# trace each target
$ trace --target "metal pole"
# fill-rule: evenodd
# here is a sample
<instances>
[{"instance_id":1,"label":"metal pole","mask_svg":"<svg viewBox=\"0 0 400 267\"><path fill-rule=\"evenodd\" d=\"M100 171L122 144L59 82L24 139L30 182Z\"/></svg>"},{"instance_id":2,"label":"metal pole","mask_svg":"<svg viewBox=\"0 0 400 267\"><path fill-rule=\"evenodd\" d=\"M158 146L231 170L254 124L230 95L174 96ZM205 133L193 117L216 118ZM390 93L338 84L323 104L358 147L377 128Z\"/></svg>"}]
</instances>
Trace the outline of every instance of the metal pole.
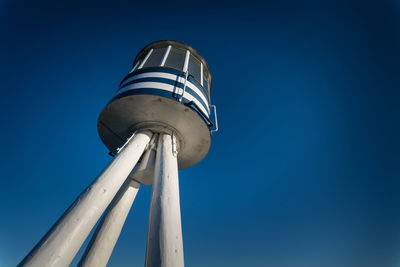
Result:
<instances>
[{"instance_id":1,"label":"metal pole","mask_svg":"<svg viewBox=\"0 0 400 267\"><path fill-rule=\"evenodd\" d=\"M84 267L99 267L106 266L120 234L124 223L135 198L140 186L140 184L128 177L125 183L119 192L113 200L107 210L106 213L98 226L89 244L88 245L82 258L78 265Z\"/></svg>"},{"instance_id":2,"label":"metal pole","mask_svg":"<svg viewBox=\"0 0 400 267\"><path fill-rule=\"evenodd\" d=\"M94 226L102 214L114 197L141 156L152 135L151 131L143 131L136 134L103 171L97 178L77 199L24 259L18 266L35 266L39 267L48 266L68 266Z\"/></svg>"},{"instance_id":3,"label":"metal pole","mask_svg":"<svg viewBox=\"0 0 400 267\"><path fill-rule=\"evenodd\" d=\"M181 224L180 204L179 199L179 190L178 171L176 149L176 139L167 134L160 134L157 149L154 183L153 185L149 221L145 267L183 267L184 263L183 246Z\"/></svg>"}]
</instances>

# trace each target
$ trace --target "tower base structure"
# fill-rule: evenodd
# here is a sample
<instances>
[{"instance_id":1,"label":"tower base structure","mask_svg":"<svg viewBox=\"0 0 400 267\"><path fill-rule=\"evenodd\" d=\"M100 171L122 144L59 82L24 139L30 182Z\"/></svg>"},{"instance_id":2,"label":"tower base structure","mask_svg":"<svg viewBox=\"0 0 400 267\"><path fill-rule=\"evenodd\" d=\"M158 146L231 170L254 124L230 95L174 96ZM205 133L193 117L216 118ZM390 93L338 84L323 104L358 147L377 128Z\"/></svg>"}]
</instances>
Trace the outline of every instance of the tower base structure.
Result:
<instances>
[{"instance_id":1,"label":"tower base structure","mask_svg":"<svg viewBox=\"0 0 400 267\"><path fill-rule=\"evenodd\" d=\"M105 266L108 261L139 188L139 183L153 186L150 211L145 263L146 267L182 267L184 264L179 191L178 169L184 169L193 166L204 158L208 152L211 144L211 133L218 130L218 125L215 105L211 105L210 95L212 82L210 70L207 63L199 53L187 44L170 40L165 40L152 43L143 48L136 57L132 68L122 81L116 93L100 114L97 125L99 134L103 142L115 157L93 183L85 190L18 266L68 266L103 213L105 214L96 231L80 262L80 266ZM215 130L211 118L211 109L214 108ZM155 144L154 136L158 137L157 146Z\"/></svg>"},{"instance_id":2,"label":"tower base structure","mask_svg":"<svg viewBox=\"0 0 400 267\"><path fill-rule=\"evenodd\" d=\"M104 267L106 266L123 227L124 223L138 191L140 186L138 182L128 178L125 183L121 188L119 192L111 203L97 228L78 265L80 267Z\"/></svg>"},{"instance_id":3,"label":"tower base structure","mask_svg":"<svg viewBox=\"0 0 400 267\"><path fill-rule=\"evenodd\" d=\"M109 150L113 152L124 143L127 137L134 131L145 129L153 129L157 132L164 132L175 136L179 142L178 169L184 169L189 168L203 159L208 152L211 144L211 134L209 128L202 118L191 108L175 100L160 96L154 95L126 95L129 91L119 95L114 99L104 108L99 117L97 126L100 137ZM150 105L151 111L148 110Z\"/></svg>"},{"instance_id":4,"label":"tower base structure","mask_svg":"<svg viewBox=\"0 0 400 267\"><path fill-rule=\"evenodd\" d=\"M46 266L59 267L68 266L71 262L94 226L113 199L138 161L154 133L147 131L142 131L131 137L118 154L90 186L86 188L69 208L32 250L18 266L42 267Z\"/></svg>"},{"instance_id":5,"label":"tower base structure","mask_svg":"<svg viewBox=\"0 0 400 267\"><path fill-rule=\"evenodd\" d=\"M155 172L150 209L145 267L184 267L184 262L183 247L179 193L179 185L176 146L176 141L175 137L167 134L161 134L159 138L157 151Z\"/></svg>"},{"instance_id":6,"label":"tower base structure","mask_svg":"<svg viewBox=\"0 0 400 267\"><path fill-rule=\"evenodd\" d=\"M68 266L72 261L92 229L103 213L105 213L81 259L78 266L85 267L95 267L106 266L122 229L126 218L139 189L140 184L129 176L140 158L153 147L149 145L153 139L156 144L156 151L152 194L149 221L145 267L183 267L184 263L179 194L178 167L178 141L175 136L164 132L154 133L148 130L141 130L132 136L119 150L117 155L98 177L78 198L18 266L42 267L49 266Z\"/></svg>"}]
</instances>

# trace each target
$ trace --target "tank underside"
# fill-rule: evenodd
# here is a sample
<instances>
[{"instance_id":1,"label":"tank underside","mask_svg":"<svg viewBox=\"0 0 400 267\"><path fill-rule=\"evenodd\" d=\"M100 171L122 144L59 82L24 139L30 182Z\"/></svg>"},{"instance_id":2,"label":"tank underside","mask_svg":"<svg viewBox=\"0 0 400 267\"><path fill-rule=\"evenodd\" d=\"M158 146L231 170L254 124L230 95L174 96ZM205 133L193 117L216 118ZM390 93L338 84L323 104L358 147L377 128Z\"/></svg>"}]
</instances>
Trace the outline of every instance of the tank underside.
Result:
<instances>
[{"instance_id":1,"label":"tank underside","mask_svg":"<svg viewBox=\"0 0 400 267\"><path fill-rule=\"evenodd\" d=\"M142 129L150 129L156 132L164 132L173 133L179 141L178 164L178 169L184 169L193 166L204 158L208 152L211 144L211 137L209 129L203 118L195 111L191 108L175 100L161 96L144 94L142 95L134 94L136 95L129 95L114 99L104 108L99 117L97 125L99 134L103 142L111 152L115 152L117 148L121 147L132 134L134 131Z\"/></svg>"}]
</instances>

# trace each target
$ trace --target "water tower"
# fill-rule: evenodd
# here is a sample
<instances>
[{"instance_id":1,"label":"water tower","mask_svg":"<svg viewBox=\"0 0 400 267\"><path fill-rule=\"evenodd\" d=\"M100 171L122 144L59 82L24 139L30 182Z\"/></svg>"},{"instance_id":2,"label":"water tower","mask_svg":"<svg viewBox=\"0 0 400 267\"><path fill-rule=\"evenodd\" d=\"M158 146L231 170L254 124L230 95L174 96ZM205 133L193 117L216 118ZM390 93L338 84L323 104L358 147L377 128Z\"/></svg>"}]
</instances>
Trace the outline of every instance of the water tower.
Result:
<instances>
[{"instance_id":1,"label":"water tower","mask_svg":"<svg viewBox=\"0 0 400 267\"><path fill-rule=\"evenodd\" d=\"M150 210L145 266L179 267L184 265L179 196L178 170L190 167L202 160L208 152L211 142L211 133L219 128L210 120L212 112L216 121L216 109L210 102L211 76L209 68L202 56L191 47L183 43L175 41L157 41L143 48L136 57L132 70L122 81L115 95L102 111L98 119L98 133L114 158L98 177L81 194L49 231L23 260L18 266L68 266L99 219L103 215L78 266L106 266L132 204L141 184L153 185Z\"/></svg>"}]
</instances>

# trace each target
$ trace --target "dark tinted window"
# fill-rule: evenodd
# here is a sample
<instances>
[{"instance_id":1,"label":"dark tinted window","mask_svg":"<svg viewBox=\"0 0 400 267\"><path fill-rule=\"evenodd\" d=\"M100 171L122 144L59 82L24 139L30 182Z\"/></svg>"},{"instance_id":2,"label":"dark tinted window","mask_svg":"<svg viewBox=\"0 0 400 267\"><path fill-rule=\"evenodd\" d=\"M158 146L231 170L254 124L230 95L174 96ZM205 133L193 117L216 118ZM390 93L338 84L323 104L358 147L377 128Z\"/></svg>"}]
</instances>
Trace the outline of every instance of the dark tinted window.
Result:
<instances>
[{"instance_id":1,"label":"dark tinted window","mask_svg":"<svg viewBox=\"0 0 400 267\"><path fill-rule=\"evenodd\" d=\"M191 55L189 61L188 70L189 74L193 76L195 80L197 80L200 84L201 82L201 70L200 61L196 59L196 58Z\"/></svg>"},{"instance_id":2,"label":"dark tinted window","mask_svg":"<svg viewBox=\"0 0 400 267\"><path fill-rule=\"evenodd\" d=\"M157 49L153 49L153 51L150 56L145 63L143 67L143 68L148 67L152 67L159 66L160 64L165 51L165 48L155 48Z\"/></svg>"},{"instance_id":3,"label":"dark tinted window","mask_svg":"<svg viewBox=\"0 0 400 267\"><path fill-rule=\"evenodd\" d=\"M207 72L203 72L203 86L207 93L208 91L209 93L209 81L208 74Z\"/></svg>"},{"instance_id":4,"label":"dark tinted window","mask_svg":"<svg viewBox=\"0 0 400 267\"><path fill-rule=\"evenodd\" d=\"M169 67L180 70L182 71L183 69L185 58L186 51L182 49L177 49L173 47L172 47L165 64L166 67Z\"/></svg>"},{"instance_id":5,"label":"dark tinted window","mask_svg":"<svg viewBox=\"0 0 400 267\"><path fill-rule=\"evenodd\" d=\"M138 59L135 64L134 67L135 65L137 70L138 67L142 62L146 55L147 54L142 54Z\"/></svg>"}]
</instances>

